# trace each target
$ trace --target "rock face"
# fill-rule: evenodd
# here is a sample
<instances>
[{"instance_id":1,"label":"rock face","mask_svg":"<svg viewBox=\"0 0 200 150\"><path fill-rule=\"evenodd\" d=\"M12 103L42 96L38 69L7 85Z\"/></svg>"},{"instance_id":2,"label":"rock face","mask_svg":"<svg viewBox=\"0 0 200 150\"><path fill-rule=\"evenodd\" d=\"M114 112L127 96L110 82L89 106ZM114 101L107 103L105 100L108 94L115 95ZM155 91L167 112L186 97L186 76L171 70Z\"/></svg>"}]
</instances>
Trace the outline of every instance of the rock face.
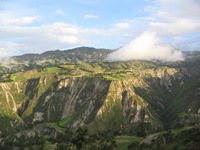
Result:
<instances>
[{"instance_id":1,"label":"rock face","mask_svg":"<svg viewBox=\"0 0 200 150\"><path fill-rule=\"evenodd\" d=\"M102 61L110 51L108 50L98 50L82 47L74 50L64 51L51 51L36 55L28 54L13 58L18 63L5 66L0 63L0 149L5 145L22 143L23 145L40 142L43 137L50 140L55 139L57 135L67 130L66 127L75 128L78 126L86 126L90 135L108 133L114 135L128 135L145 136L167 128L178 128L186 126L195 126L199 124L200 120L200 103L199 99L200 93L200 52L195 52L190 54L186 54L187 61L170 63L154 61L150 62L144 61L116 62L104 62ZM156 136L150 141L161 141L162 144L166 144L164 138ZM147 145L149 140L147 139Z\"/></svg>"},{"instance_id":2,"label":"rock face","mask_svg":"<svg viewBox=\"0 0 200 150\"><path fill-rule=\"evenodd\" d=\"M0 93L1 101L0 106L5 108L1 110L1 120L10 120L4 123L8 126L1 126L2 129L7 128L1 132L7 131L14 127L19 128L16 124L20 125L24 124L30 126L40 123L51 122L59 122L61 126L75 127L79 125L88 124L91 128L91 132L102 132L113 129L113 127L120 132L122 132L128 128L134 127L138 123L150 124L155 129L162 128L162 124L159 118L160 114L159 113L165 109L165 100L163 95L171 92L175 88L187 79L186 75L182 74L175 69L165 68L166 69L148 70L142 71L136 75L132 75L127 78L119 80L107 80L101 77L86 77L78 78L62 76L62 75L53 74L42 76L38 78L25 81L12 82L0 84ZM125 127L127 123L129 127Z\"/></svg>"}]
</instances>

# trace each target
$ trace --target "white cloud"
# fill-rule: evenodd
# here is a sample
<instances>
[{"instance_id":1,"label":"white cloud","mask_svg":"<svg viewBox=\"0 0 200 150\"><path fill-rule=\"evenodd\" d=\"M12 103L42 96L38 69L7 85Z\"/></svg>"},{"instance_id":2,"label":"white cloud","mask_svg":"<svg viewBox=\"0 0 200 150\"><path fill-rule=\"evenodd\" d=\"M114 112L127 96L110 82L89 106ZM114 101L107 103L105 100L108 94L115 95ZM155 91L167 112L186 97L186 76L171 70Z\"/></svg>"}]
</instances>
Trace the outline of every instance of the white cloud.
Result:
<instances>
[{"instance_id":1,"label":"white cloud","mask_svg":"<svg viewBox=\"0 0 200 150\"><path fill-rule=\"evenodd\" d=\"M177 19L177 21L173 22L151 22L150 25L153 30L158 33L162 35L179 36L185 34L190 33L194 32L192 33L199 32L200 30L200 23L196 22L191 22L190 20L184 19Z\"/></svg>"},{"instance_id":2,"label":"white cloud","mask_svg":"<svg viewBox=\"0 0 200 150\"><path fill-rule=\"evenodd\" d=\"M199 18L200 10L200 1L196 0L175 0L177 1L171 0L158 0L156 6L152 7L151 10L151 15L158 20L150 23L150 27L156 32L165 35L177 36L189 33L193 33L200 32L200 16Z\"/></svg>"},{"instance_id":3,"label":"white cloud","mask_svg":"<svg viewBox=\"0 0 200 150\"><path fill-rule=\"evenodd\" d=\"M106 38L109 37L111 41L112 39L117 37L121 39L122 38L133 37L133 30L137 30L139 33L140 29L141 28L137 28L136 25L136 24L140 23L136 20L123 20L121 21L111 25L110 27L104 28L82 28L81 32L86 36L91 36L90 39L94 39L93 36L97 36L95 38L99 37L103 38L102 37Z\"/></svg>"},{"instance_id":4,"label":"white cloud","mask_svg":"<svg viewBox=\"0 0 200 150\"><path fill-rule=\"evenodd\" d=\"M108 28L88 28L82 27L78 25L61 22L55 22L43 25L37 25L25 26L27 25L22 26L18 24L14 24L10 25L0 23L0 31L1 49L0 49L2 53L6 53L4 55L10 55L29 52L34 53L39 53L46 50L55 49L61 49L69 47L85 45L91 45L96 46L95 43L101 42L95 38L112 38L117 36L121 37L131 36L131 32L134 22L133 23L131 20L119 22L113 25ZM8 54L5 51L10 50Z\"/></svg>"},{"instance_id":5,"label":"white cloud","mask_svg":"<svg viewBox=\"0 0 200 150\"><path fill-rule=\"evenodd\" d=\"M152 15L143 18L149 26L144 33L138 36L131 42L125 46L114 52L110 54L107 58L108 61L124 61L136 59L143 60L148 60L157 59L167 61L172 61L183 60L182 52L175 49L171 46L163 43L160 37L164 37L168 39L171 43L171 45L174 44L183 50L196 50L200 49L200 44L199 40L195 39L191 41L184 39L192 34L200 34L200 16L199 18L200 10L200 0L157 0L154 5L146 7L146 11ZM119 25L126 27L125 24Z\"/></svg>"},{"instance_id":6,"label":"white cloud","mask_svg":"<svg viewBox=\"0 0 200 150\"><path fill-rule=\"evenodd\" d=\"M155 33L151 32L145 32L139 36L131 42L125 46L114 52L108 55L108 56L106 59L106 61L119 61L138 60L151 60L153 59L165 61L174 61L183 60L183 57L182 52L175 49L169 45L163 44Z\"/></svg>"},{"instance_id":7,"label":"white cloud","mask_svg":"<svg viewBox=\"0 0 200 150\"><path fill-rule=\"evenodd\" d=\"M116 28L129 29L131 27L130 23L126 22L119 22L121 23L117 23L114 25Z\"/></svg>"},{"instance_id":8,"label":"white cloud","mask_svg":"<svg viewBox=\"0 0 200 150\"><path fill-rule=\"evenodd\" d=\"M0 35L1 43L1 53L2 51L6 52L6 50L15 50L13 49L23 52L27 51L36 52L41 52L42 50L57 49L65 47L73 46L77 45L84 44L86 39L82 37L81 28L78 26L73 24L69 24L58 22L54 23L40 26L28 26L30 27L24 26L0 26L0 30L1 34ZM9 40L14 42L6 42L9 41Z\"/></svg>"},{"instance_id":9,"label":"white cloud","mask_svg":"<svg viewBox=\"0 0 200 150\"><path fill-rule=\"evenodd\" d=\"M0 12L0 25L25 25L30 24L34 22L40 18L39 16L18 16L12 12Z\"/></svg>"},{"instance_id":10,"label":"white cloud","mask_svg":"<svg viewBox=\"0 0 200 150\"><path fill-rule=\"evenodd\" d=\"M96 27L92 28L82 27L81 25L66 23L68 22L54 22L48 23L48 19L43 16L37 16L35 12L24 13L25 11L20 12L20 14L10 11L0 11L0 35L1 47L0 52L5 55L13 55L12 51L16 53L23 52L40 52L51 49L59 49L73 46L88 45L97 46L94 44L104 45L105 42L115 43L112 45L117 45L115 48L127 43L127 41L137 37L138 34L144 31L152 31L162 37L171 39L171 42L176 44L180 47L184 47L189 49L193 48L197 49L199 45L198 42L190 41L191 43L185 41L185 35L193 33L199 34L200 30L200 0L156 0L152 2L148 2L152 5L145 9L149 15L145 16L140 16L139 18L126 19L116 22L103 28L98 28ZM92 14L86 14L83 18L90 19L99 19L99 16ZM65 13L62 9L58 9L52 14L59 15L65 15ZM93 2L95 1L90 0L86 2ZM100 3L98 0L94 3ZM85 3L83 0L76 0L81 1ZM126 18L131 18L131 15ZM37 21L37 24L33 24ZM42 24L44 20L45 24Z\"/></svg>"},{"instance_id":11,"label":"white cloud","mask_svg":"<svg viewBox=\"0 0 200 150\"><path fill-rule=\"evenodd\" d=\"M0 42L1 47L0 48L0 59L4 57L9 57L10 56L19 54L19 51L15 49L18 47L20 47L20 45L12 42Z\"/></svg>"},{"instance_id":12,"label":"white cloud","mask_svg":"<svg viewBox=\"0 0 200 150\"><path fill-rule=\"evenodd\" d=\"M87 14L83 17L86 19L99 19L99 16L91 14Z\"/></svg>"},{"instance_id":13,"label":"white cloud","mask_svg":"<svg viewBox=\"0 0 200 150\"><path fill-rule=\"evenodd\" d=\"M54 13L56 15L60 15L65 16L67 14L61 9L56 9Z\"/></svg>"},{"instance_id":14,"label":"white cloud","mask_svg":"<svg viewBox=\"0 0 200 150\"><path fill-rule=\"evenodd\" d=\"M24 17L13 19L7 20L6 19L4 23L8 25L21 25L34 23L33 22L37 19L39 18L35 16L26 16L28 17Z\"/></svg>"},{"instance_id":15,"label":"white cloud","mask_svg":"<svg viewBox=\"0 0 200 150\"><path fill-rule=\"evenodd\" d=\"M152 21L149 23L151 30L159 34L167 37L172 39L171 42L175 43L178 47L184 50L196 50L200 49L200 48L199 44L189 44L190 39L187 37L190 37L193 33L193 35L197 35L200 34L200 16L199 18L200 10L200 1L198 0L175 0L177 1L171 0L157 0L157 4L153 8L151 12L151 14L155 19L156 17L156 21ZM173 39L178 39L175 37L181 37L179 36L183 37L177 41L173 41ZM196 40L199 39L198 36ZM194 40L196 39L192 39L192 41Z\"/></svg>"}]
</instances>

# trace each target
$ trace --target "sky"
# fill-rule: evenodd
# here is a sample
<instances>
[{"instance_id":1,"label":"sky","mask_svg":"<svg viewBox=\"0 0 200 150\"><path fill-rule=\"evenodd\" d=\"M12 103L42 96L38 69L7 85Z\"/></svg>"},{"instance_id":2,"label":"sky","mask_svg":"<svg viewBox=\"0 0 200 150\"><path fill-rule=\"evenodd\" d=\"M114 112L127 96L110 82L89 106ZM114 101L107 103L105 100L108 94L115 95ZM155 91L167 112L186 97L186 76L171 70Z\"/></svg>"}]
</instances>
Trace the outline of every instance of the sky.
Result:
<instances>
[{"instance_id":1,"label":"sky","mask_svg":"<svg viewBox=\"0 0 200 150\"><path fill-rule=\"evenodd\" d=\"M155 39L158 41L183 50L200 50L200 0L117 0L34 0L0 0L0 57L23 54L26 53L41 53L48 50L66 49L74 47L87 46L98 48L118 49L119 48L128 45L137 39L142 35L146 35L150 39ZM151 41L157 44L155 40ZM145 41L147 38L143 36ZM122 51L120 55L126 51ZM146 33L153 33L151 34L144 34ZM151 47L157 49L153 46Z\"/></svg>"}]
</instances>

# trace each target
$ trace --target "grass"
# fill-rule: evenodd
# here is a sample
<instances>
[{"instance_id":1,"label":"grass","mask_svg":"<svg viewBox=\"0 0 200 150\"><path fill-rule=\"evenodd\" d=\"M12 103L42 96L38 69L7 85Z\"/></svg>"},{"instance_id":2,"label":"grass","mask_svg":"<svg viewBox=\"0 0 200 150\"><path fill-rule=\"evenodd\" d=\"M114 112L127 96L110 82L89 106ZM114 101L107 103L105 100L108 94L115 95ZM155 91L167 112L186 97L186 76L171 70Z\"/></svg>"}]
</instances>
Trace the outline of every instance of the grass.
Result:
<instances>
[{"instance_id":1,"label":"grass","mask_svg":"<svg viewBox=\"0 0 200 150\"><path fill-rule=\"evenodd\" d=\"M59 125L63 127L66 126L72 122L75 116L75 114L74 114L67 116L67 117L59 122Z\"/></svg>"},{"instance_id":2,"label":"grass","mask_svg":"<svg viewBox=\"0 0 200 150\"><path fill-rule=\"evenodd\" d=\"M165 131L157 132L159 133L152 134L148 136L141 141L141 143L145 143L147 145L151 145L152 142L153 144L153 140L156 139L157 139L157 137L170 133L172 135L179 134L185 131L192 129L194 127L188 126L187 127L179 128Z\"/></svg>"},{"instance_id":3,"label":"grass","mask_svg":"<svg viewBox=\"0 0 200 150\"><path fill-rule=\"evenodd\" d=\"M56 144L52 144L51 142L47 141L46 141L44 145L43 150L55 150L56 148Z\"/></svg>"},{"instance_id":4,"label":"grass","mask_svg":"<svg viewBox=\"0 0 200 150\"><path fill-rule=\"evenodd\" d=\"M44 123L45 126L53 128L57 130L58 132L63 133L64 133L65 129L58 126L57 123L56 123L46 122L48 123Z\"/></svg>"},{"instance_id":5,"label":"grass","mask_svg":"<svg viewBox=\"0 0 200 150\"><path fill-rule=\"evenodd\" d=\"M75 75L72 77L78 78L82 78L84 76L81 74L77 74L79 75Z\"/></svg>"},{"instance_id":6,"label":"grass","mask_svg":"<svg viewBox=\"0 0 200 150\"><path fill-rule=\"evenodd\" d=\"M181 85L171 94L170 95L167 99L168 104L167 109L167 114L172 118L179 117L183 117L184 115L184 113L188 113L188 106L189 104L191 108L197 107L192 102L196 101L194 100L198 101L198 96L195 96L195 88L196 90L199 86L200 81L200 77L196 78L194 78L188 81L182 85Z\"/></svg>"},{"instance_id":7,"label":"grass","mask_svg":"<svg viewBox=\"0 0 200 150\"><path fill-rule=\"evenodd\" d=\"M51 67L47 68L41 69L36 69L20 72L18 72L10 74L10 80L15 81L22 80L26 80L36 78L38 78L43 75L52 74L59 73L63 71L64 71L66 70L59 68L61 67Z\"/></svg>"},{"instance_id":8,"label":"grass","mask_svg":"<svg viewBox=\"0 0 200 150\"><path fill-rule=\"evenodd\" d=\"M56 65L44 66L40 68L35 67L36 69L21 71L22 69L18 71L10 73L10 81L26 80L34 78L37 78L43 75L50 74L54 74L54 73L70 75L75 76L81 74L94 75L98 73L101 73L104 77L105 79L110 80L117 80L123 78L128 73L132 73L138 70L152 67L152 64L148 64L147 62L142 62L135 61L131 62L126 62L106 63L102 63L90 64L82 62L78 63L78 65L70 64L64 64ZM112 74L107 74L106 72L112 72Z\"/></svg>"},{"instance_id":9,"label":"grass","mask_svg":"<svg viewBox=\"0 0 200 150\"><path fill-rule=\"evenodd\" d=\"M192 126L186 126L186 127L174 129L170 130L171 131L173 132L171 133L176 133L184 131L189 130L193 128Z\"/></svg>"},{"instance_id":10,"label":"grass","mask_svg":"<svg viewBox=\"0 0 200 150\"><path fill-rule=\"evenodd\" d=\"M79 115L83 113L84 109L85 108L82 108L78 111L77 111L70 115L65 118L59 122L59 125L63 127L65 127L74 121Z\"/></svg>"},{"instance_id":11,"label":"grass","mask_svg":"<svg viewBox=\"0 0 200 150\"><path fill-rule=\"evenodd\" d=\"M129 144L134 143L138 143L144 138L133 136L116 136L115 139L117 146L116 150L126 150Z\"/></svg>"},{"instance_id":12,"label":"grass","mask_svg":"<svg viewBox=\"0 0 200 150\"><path fill-rule=\"evenodd\" d=\"M124 78L124 75L126 74L121 74L113 73L111 74L103 74L103 78L107 80L118 80Z\"/></svg>"},{"instance_id":13,"label":"grass","mask_svg":"<svg viewBox=\"0 0 200 150\"><path fill-rule=\"evenodd\" d=\"M140 145L142 145L141 149L168 149L199 149L200 144L199 143L199 129L195 127L189 126L181 128L165 131L159 132L155 134L150 135L143 140L141 141ZM164 138L163 137L167 140L166 141L164 145L160 145L160 139Z\"/></svg>"}]
</instances>

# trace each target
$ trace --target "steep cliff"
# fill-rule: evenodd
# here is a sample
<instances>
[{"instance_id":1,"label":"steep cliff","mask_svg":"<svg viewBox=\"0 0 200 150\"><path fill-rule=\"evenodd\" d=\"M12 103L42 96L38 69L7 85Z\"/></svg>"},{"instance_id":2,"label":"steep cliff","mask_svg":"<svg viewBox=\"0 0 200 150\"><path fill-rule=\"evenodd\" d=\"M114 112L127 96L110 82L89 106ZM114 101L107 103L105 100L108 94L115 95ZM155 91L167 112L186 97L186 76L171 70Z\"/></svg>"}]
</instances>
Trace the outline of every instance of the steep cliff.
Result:
<instances>
[{"instance_id":1,"label":"steep cliff","mask_svg":"<svg viewBox=\"0 0 200 150\"><path fill-rule=\"evenodd\" d=\"M143 137L155 132L182 127L191 128L187 126L198 126L200 119L200 103L199 99L200 91L200 65L199 52L192 53L188 53L185 61L172 63L168 62L150 61L107 62L102 62L102 60L109 51L96 51L95 49L79 48L74 51L52 51L44 53L40 55L24 55L20 57L15 57L16 64L12 63L7 66L0 66L0 148L6 145L27 145L41 142L41 139L50 141L57 138L57 136L64 133L69 129L75 129L80 126L88 128L88 135L133 135L139 137ZM159 140L156 133L155 138Z\"/></svg>"},{"instance_id":2,"label":"steep cliff","mask_svg":"<svg viewBox=\"0 0 200 150\"><path fill-rule=\"evenodd\" d=\"M109 130L118 134L130 133L133 134L148 134L157 130L161 130L163 126L160 116L160 113L165 110L166 96L171 93L174 89L185 82L188 78L187 74L181 73L177 68L162 67L155 69L144 69L139 72L137 71L133 71L119 78L114 77L117 75L101 76L89 76L77 77L55 74L51 74L43 75L38 78L8 82L0 83L1 91L1 106L5 106L1 110L1 120L8 120L4 121L5 125L1 125L1 133L13 132L17 132L19 127L19 123L29 127L29 128L37 124L48 122L54 122L63 127L69 126L73 128L79 126L88 125L91 134L108 131ZM136 133L136 131L144 131L144 133Z\"/></svg>"},{"instance_id":3,"label":"steep cliff","mask_svg":"<svg viewBox=\"0 0 200 150\"><path fill-rule=\"evenodd\" d=\"M22 82L10 82L0 83L0 109L1 107L0 112L0 135L6 133L12 133L18 131L18 127L22 126L23 125L23 121L21 117L19 116L18 116L17 112L25 101L29 98L24 94L26 86L26 82L20 81Z\"/></svg>"}]
</instances>

